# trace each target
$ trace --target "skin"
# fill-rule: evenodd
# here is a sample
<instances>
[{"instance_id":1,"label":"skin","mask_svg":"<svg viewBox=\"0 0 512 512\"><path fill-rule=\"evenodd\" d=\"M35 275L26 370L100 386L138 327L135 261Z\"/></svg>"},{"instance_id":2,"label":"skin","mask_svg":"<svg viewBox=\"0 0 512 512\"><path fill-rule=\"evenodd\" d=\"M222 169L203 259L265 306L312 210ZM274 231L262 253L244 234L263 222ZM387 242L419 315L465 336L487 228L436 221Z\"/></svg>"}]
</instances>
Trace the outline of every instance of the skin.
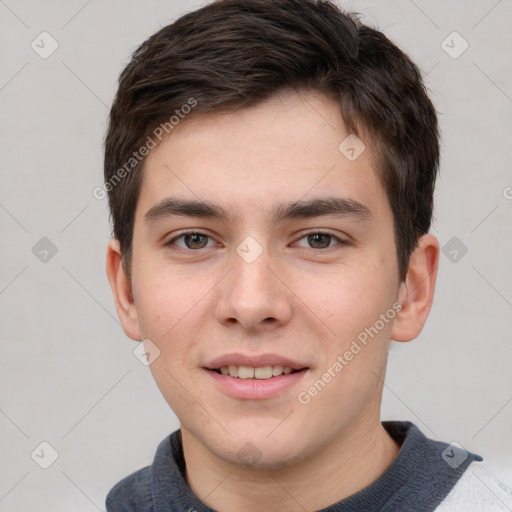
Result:
<instances>
[{"instance_id":1,"label":"skin","mask_svg":"<svg viewBox=\"0 0 512 512\"><path fill-rule=\"evenodd\" d=\"M124 331L133 340L149 339L162 351L150 368L161 392L180 420L189 486L207 505L222 512L273 510L317 510L345 498L376 480L392 462L400 449L380 424L380 405L390 339L409 342L419 334L427 318L433 298L439 251L438 241L431 235L423 236L411 257L406 280L399 280L392 214L386 194L377 176L370 141L363 139L367 149L354 161L349 161L337 148L347 135L335 102L318 92L284 92L254 107L227 114L199 115L178 125L170 137L148 155L135 217L131 282L123 271L118 241L112 240L108 247L107 271ZM227 396L212 384L204 365L217 356L235 352L246 354L272 353L295 359L309 368L294 386L267 400L242 400ZM350 199L366 206L371 216L329 215L274 221L271 211L278 204L335 196ZM296 397L319 379L365 328L371 326L398 301L403 309L305 406ZM151 220L144 217L149 210L168 197L212 202L231 212L232 218L222 220L189 216L169 216ZM235 250L248 235L257 241L263 252L253 263L246 262ZM205 248L189 249L184 238L175 239L189 228L207 235ZM249 442L254 448L253 462L243 462L237 454ZM307 236L313 229L332 236L313 240Z\"/></svg>"}]
</instances>

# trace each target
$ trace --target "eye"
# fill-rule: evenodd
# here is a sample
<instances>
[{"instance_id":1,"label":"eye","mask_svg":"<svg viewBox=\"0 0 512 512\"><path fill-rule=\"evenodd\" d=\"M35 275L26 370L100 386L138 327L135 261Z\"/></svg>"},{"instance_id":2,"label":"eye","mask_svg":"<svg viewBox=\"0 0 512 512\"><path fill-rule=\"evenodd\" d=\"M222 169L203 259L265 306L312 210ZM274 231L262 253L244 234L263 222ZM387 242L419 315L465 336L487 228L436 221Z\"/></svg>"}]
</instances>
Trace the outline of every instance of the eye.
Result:
<instances>
[{"instance_id":1,"label":"eye","mask_svg":"<svg viewBox=\"0 0 512 512\"><path fill-rule=\"evenodd\" d=\"M297 244L298 246L302 247L306 247L312 249L326 249L334 246L340 244L345 244L347 243L335 236L328 233L322 232L313 232L315 233L310 233L302 237ZM305 240L307 245L301 244L300 241Z\"/></svg>"},{"instance_id":2,"label":"eye","mask_svg":"<svg viewBox=\"0 0 512 512\"><path fill-rule=\"evenodd\" d=\"M201 249L211 246L213 242L208 235L198 232L186 232L173 239L169 241L167 245L176 245L182 249L190 249L194 250ZM209 246L209 242L211 242Z\"/></svg>"}]
</instances>

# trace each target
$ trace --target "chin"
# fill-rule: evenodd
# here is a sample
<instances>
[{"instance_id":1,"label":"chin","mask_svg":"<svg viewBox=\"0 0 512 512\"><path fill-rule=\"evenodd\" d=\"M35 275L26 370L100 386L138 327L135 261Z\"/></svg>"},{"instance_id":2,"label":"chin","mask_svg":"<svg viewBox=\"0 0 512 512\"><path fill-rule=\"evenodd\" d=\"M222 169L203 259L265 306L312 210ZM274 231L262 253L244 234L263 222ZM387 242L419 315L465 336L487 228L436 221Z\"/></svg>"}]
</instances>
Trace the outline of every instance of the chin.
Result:
<instances>
[{"instance_id":1,"label":"chin","mask_svg":"<svg viewBox=\"0 0 512 512\"><path fill-rule=\"evenodd\" d=\"M230 463L240 467L266 471L275 471L283 469L296 463L306 458L299 447L295 442L292 451L281 444L274 444L267 441L266 443L247 441L241 445L241 448L234 452L231 450L218 455L223 459Z\"/></svg>"},{"instance_id":2,"label":"chin","mask_svg":"<svg viewBox=\"0 0 512 512\"><path fill-rule=\"evenodd\" d=\"M262 470L278 470L297 463L307 458L309 452L314 452L315 447L308 444L306 438L282 426L277 429L275 421L272 427L267 429L255 429L248 426L244 429L230 431L233 437L226 435L221 438L216 438L213 443L206 443L206 447L217 457L231 464L241 467Z\"/></svg>"}]
</instances>

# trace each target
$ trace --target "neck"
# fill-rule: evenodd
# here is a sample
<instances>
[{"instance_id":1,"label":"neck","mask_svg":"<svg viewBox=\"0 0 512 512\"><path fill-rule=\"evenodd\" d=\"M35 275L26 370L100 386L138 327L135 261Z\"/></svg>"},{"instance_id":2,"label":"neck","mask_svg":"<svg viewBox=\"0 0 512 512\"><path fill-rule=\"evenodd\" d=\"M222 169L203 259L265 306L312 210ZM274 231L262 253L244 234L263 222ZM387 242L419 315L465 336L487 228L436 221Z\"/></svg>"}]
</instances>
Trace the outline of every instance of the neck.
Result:
<instances>
[{"instance_id":1,"label":"neck","mask_svg":"<svg viewBox=\"0 0 512 512\"><path fill-rule=\"evenodd\" d=\"M300 512L325 508L353 494L374 482L389 466L398 454L399 448L382 426L378 418L370 425L367 421L345 433L320 452L301 462L288 467L270 470L240 467L220 459L209 451L188 431L182 427L183 446L187 469L187 481L193 492L210 507L221 512L237 512L241 510L252 512L264 510L271 512L283 511Z\"/></svg>"}]
</instances>

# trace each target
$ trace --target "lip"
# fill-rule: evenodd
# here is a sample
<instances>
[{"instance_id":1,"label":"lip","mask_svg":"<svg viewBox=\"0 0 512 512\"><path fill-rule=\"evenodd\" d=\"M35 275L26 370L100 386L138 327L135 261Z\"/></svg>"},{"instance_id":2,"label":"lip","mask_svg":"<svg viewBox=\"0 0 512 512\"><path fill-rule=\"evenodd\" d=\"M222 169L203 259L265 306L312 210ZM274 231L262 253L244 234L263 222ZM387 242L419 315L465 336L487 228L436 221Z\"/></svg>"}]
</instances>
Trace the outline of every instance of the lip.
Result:
<instances>
[{"instance_id":1,"label":"lip","mask_svg":"<svg viewBox=\"0 0 512 512\"><path fill-rule=\"evenodd\" d=\"M267 379L244 379L220 374L212 370L204 368L204 371L218 389L223 393L234 398L242 400L260 400L269 399L288 391L302 379L309 371L308 367L290 374L285 374Z\"/></svg>"},{"instance_id":2,"label":"lip","mask_svg":"<svg viewBox=\"0 0 512 512\"><path fill-rule=\"evenodd\" d=\"M218 369L223 366L235 365L236 366L246 366L255 368L267 366L275 366L280 365L284 367L287 366L294 370L301 370L308 367L306 365L294 360L274 354L245 355L240 353L233 353L223 355L212 360L204 366L209 370L213 370Z\"/></svg>"},{"instance_id":3,"label":"lip","mask_svg":"<svg viewBox=\"0 0 512 512\"><path fill-rule=\"evenodd\" d=\"M288 391L301 380L309 371L309 367L303 363L275 354L246 355L239 353L232 353L223 355L212 360L203 368L216 388L224 394L240 400L262 400L271 398ZM276 366L290 367L294 372L267 379L244 379L221 374L213 371L228 365L253 367Z\"/></svg>"}]
</instances>

